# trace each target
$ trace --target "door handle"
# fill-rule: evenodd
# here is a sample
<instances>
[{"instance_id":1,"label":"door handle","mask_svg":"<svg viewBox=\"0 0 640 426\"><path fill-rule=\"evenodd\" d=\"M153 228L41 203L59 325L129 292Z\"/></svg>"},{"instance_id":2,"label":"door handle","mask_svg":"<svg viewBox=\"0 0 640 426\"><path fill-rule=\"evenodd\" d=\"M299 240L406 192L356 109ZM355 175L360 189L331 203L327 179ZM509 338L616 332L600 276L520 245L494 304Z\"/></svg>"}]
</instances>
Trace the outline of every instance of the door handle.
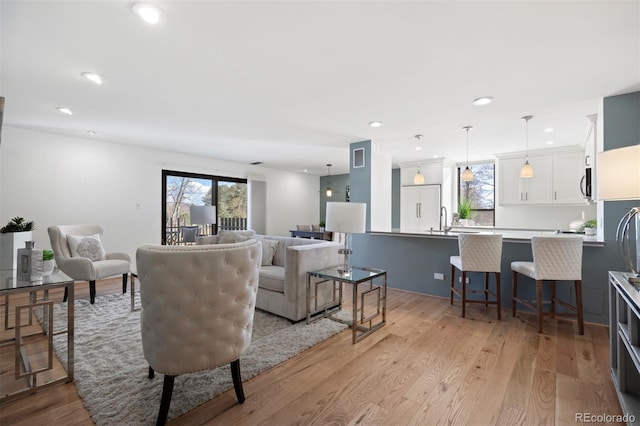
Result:
<instances>
[{"instance_id":1,"label":"door handle","mask_svg":"<svg viewBox=\"0 0 640 426\"><path fill-rule=\"evenodd\" d=\"M416 218L419 218L418 209L418 204L420 203L416 203Z\"/></svg>"},{"instance_id":2,"label":"door handle","mask_svg":"<svg viewBox=\"0 0 640 426\"><path fill-rule=\"evenodd\" d=\"M557 200L557 191L554 191L554 200Z\"/></svg>"},{"instance_id":3,"label":"door handle","mask_svg":"<svg viewBox=\"0 0 640 426\"><path fill-rule=\"evenodd\" d=\"M421 218L421 207L422 203L419 203L419 208L418 212L419 210L419 216L417 217Z\"/></svg>"}]
</instances>

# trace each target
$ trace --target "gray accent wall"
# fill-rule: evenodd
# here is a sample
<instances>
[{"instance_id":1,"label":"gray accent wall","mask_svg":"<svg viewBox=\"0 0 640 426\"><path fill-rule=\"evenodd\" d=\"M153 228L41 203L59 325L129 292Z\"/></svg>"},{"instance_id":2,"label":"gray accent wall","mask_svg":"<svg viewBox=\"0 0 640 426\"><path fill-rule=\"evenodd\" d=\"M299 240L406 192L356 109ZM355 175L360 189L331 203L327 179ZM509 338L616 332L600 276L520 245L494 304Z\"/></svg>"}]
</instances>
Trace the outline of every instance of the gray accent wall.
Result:
<instances>
[{"instance_id":1,"label":"gray accent wall","mask_svg":"<svg viewBox=\"0 0 640 426\"><path fill-rule=\"evenodd\" d=\"M364 141L350 144L350 149L349 153L350 159L350 175L351 197L351 202L355 202L366 203L369 207L371 204L371 162L371 141ZM353 168L353 149L365 147L365 167ZM366 229L371 230L371 213L369 208L367 208L367 222Z\"/></svg>"},{"instance_id":2,"label":"gray accent wall","mask_svg":"<svg viewBox=\"0 0 640 426\"><path fill-rule=\"evenodd\" d=\"M320 204L320 216L319 214L320 221L326 221L326 203L329 201L337 201L342 202L346 201L346 187L350 185L350 174L342 174L340 175L331 175L331 177L325 176L320 176L320 186L319 190ZM326 197L326 189L329 184L330 181L330 186L334 192L331 197Z\"/></svg>"},{"instance_id":3,"label":"gray accent wall","mask_svg":"<svg viewBox=\"0 0 640 426\"><path fill-rule=\"evenodd\" d=\"M392 228L400 228L400 194L401 184L400 169L395 167L392 171L392 199Z\"/></svg>"}]
</instances>

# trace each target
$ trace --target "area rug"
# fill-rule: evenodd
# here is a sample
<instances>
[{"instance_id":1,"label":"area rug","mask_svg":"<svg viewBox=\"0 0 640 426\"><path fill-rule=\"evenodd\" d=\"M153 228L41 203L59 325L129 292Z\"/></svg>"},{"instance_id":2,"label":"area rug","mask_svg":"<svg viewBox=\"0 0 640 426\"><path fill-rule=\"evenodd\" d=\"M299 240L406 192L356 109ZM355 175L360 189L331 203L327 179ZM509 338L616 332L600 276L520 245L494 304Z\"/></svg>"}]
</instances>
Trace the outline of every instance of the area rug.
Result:
<instances>
[{"instance_id":1,"label":"area rug","mask_svg":"<svg viewBox=\"0 0 640 426\"><path fill-rule=\"evenodd\" d=\"M79 395L96 425L113 425L154 424L157 416L164 375L159 374L153 379L147 379L148 365L143 356L140 332L140 311L130 312L130 296L118 294L97 297L94 305L84 300L75 300L75 383ZM323 319L309 325L304 321L293 324L287 320L256 309L251 346L240 360L242 379L246 381L309 348L344 329L346 325L327 319ZM233 387L229 365L211 371L181 375L176 377L169 415L169 420L187 412ZM66 359L66 335L54 336L54 347L59 358ZM54 324L66 324L66 304L59 304L54 306Z\"/></svg>"}]
</instances>

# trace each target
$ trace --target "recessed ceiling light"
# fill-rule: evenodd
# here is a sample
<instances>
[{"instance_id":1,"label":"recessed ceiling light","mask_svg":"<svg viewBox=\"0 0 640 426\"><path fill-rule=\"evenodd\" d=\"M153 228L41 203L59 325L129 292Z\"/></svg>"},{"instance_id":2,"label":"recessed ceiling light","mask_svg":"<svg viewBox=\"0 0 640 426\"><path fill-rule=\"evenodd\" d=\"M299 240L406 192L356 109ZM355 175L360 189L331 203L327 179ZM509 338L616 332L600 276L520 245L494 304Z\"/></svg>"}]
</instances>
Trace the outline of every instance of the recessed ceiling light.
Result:
<instances>
[{"instance_id":1,"label":"recessed ceiling light","mask_svg":"<svg viewBox=\"0 0 640 426\"><path fill-rule=\"evenodd\" d=\"M150 4L144 3L138 3L133 6L133 12L140 16L142 20L150 24L156 24L160 21L161 12L158 8Z\"/></svg>"},{"instance_id":2,"label":"recessed ceiling light","mask_svg":"<svg viewBox=\"0 0 640 426\"><path fill-rule=\"evenodd\" d=\"M95 83L95 84L100 85L103 83L103 78L98 74L91 72L85 72L81 73L82 76L83 77L88 80Z\"/></svg>"},{"instance_id":3,"label":"recessed ceiling light","mask_svg":"<svg viewBox=\"0 0 640 426\"><path fill-rule=\"evenodd\" d=\"M304 172L307 173L308 171L308 169L304 169Z\"/></svg>"},{"instance_id":4,"label":"recessed ceiling light","mask_svg":"<svg viewBox=\"0 0 640 426\"><path fill-rule=\"evenodd\" d=\"M57 107L56 109L60 112L69 115L73 115L73 111L68 108L64 107Z\"/></svg>"},{"instance_id":5,"label":"recessed ceiling light","mask_svg":"<svg viewBox=\"0 0 640 426\"><path fill-rule=\"evenodd\" d=\"M417 146L416 145L415 150L418 151L422 150L422 147L421 146Z\"/></svg>"},{"instance_id":6,"label":"recessed ceiling light","mask_svg":"<svg viewBox=\"0 0 640 426\"><path fill-rule=\"evenodd\" d=\"M544 131L545 133L549 133L554 131L554 129L550 127L549 128L545 128Z\"/></svg>"},{"instance_id":7,"label":"recessed ceiling light","mask_svg":"<svg viewBox=\"0 0 640 426\"><path fill-rule=\"evenodd\" d=\"M378 127L382 126L382 122L380 121L373 121L369 122L369 124L371 127Z\"/></svg>"},{"instance_id":8,"label":"recessed ceiling light","mask_svg":"<svg viewBox=\"0 0 640 426\"><path fill-rule=\"evenodd\" d=\"M494 97L487 96L483 96L485 97L480 97L473 100L472 103L473 105L478 106L486 105L492 102L493 98Z\"/></svg>"},{"instance_id":9,"label":"recessed ceiling light","mask_svg":"<svg viewBox=\"0 0 640 426\"><path fill-rule=\"evenodd\" d=\"M88 134L92 136L96 136L100 134L99 133L94 131L87 131Z\"/></svg>"},{"instance_id":10,"label":"recessed ceiling light","mask_svg":"<svg viewBox=\"0 0 640 426\"><path fill-rule=\"evenodd\" d=\"M434 157L432 158L438 158L438 155L436 154L432 156Z\"/></svg>"},{"instance_id":11,"label":"recessed ceiling light","mask_svg":"<svg viewBox=\"0 0 640 426\"><path fill-rule=\"evenodd\" d=\"M553 140L550 140L546 142L547 145L551 145L555 143L554 142Z\"/></svg>"}]
</instances>

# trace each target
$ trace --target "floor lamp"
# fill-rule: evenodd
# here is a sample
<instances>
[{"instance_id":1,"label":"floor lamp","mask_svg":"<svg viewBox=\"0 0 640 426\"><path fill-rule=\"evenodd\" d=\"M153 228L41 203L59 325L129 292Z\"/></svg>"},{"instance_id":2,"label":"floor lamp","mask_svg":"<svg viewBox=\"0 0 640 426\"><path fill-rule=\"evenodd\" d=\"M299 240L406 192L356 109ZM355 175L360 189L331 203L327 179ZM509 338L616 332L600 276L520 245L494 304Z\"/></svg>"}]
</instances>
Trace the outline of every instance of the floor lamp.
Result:
<instances>
[{"instance_id":1,"label":"floor lamp","mask_svg":"<svg viewBox=\"0 0 640 426\"><path fill-rule=\"evenodd\" d=\"M343 255L343 264L338 267L338 272L345 275L351 274L351 268L349 262L349 257L352 253L351 244L351 234L356 233L365 233L366 229L366 203L336 202L327 202L326 209L326 224L325 228L327 231L345 233L344 244L344 248L339 249L338 253Z\"/></svg>"},{"instance_id":2,"label":"floor lamp","mask_svg":"<svg viewBox=\"0 0 640 426\"><path fill-rule=\"evenodd\" d=\"M216 224L216 207L211 205L198 206L190 205L190 221L192 225L201 225Z\"/></svg>"},{"instance_id":3,"label":"floor lamp","mask_svg":"<svg viewBox=\"0 0 640 426\"><path fill-rule=\"evenodd\" d=\"M608 201L627 200L640 200L640 144L606 151L597 154L597 186L598 200ZM618 252L623 262L631 271L630 282L636 285L640 285L640 207L634 207L623 216L617 228L616 237ZM633 230L635 226L635 238Z\"/></svg>"}]
</instances>

